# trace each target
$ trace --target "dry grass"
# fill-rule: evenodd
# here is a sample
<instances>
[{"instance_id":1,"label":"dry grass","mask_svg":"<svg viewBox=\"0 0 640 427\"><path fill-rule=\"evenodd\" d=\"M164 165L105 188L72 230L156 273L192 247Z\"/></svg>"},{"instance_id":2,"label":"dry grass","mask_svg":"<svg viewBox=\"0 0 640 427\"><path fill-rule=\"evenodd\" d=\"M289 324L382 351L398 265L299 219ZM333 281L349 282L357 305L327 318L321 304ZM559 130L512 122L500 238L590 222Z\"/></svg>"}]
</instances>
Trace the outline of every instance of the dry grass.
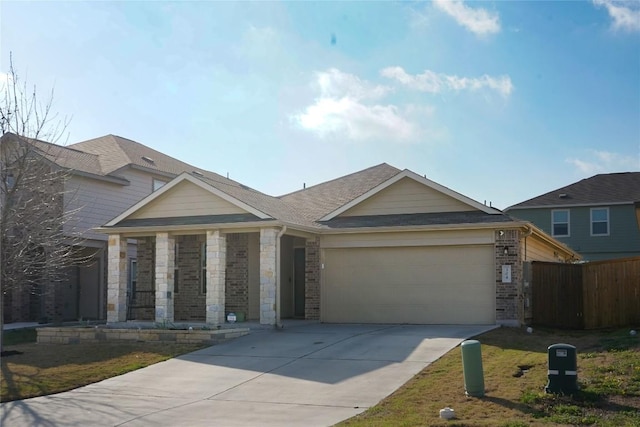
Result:
<instances>
[{"instance_id":1,"label":"dry grass","mask_svg":"<svg viewBox=\"0 0 640 427\"><path fill-rule=\"evenodd\" d=\"M640 341L638 337L629 337L626 331L573 332L536 330L532 335L514 328L502 328L477 337L482 344L485 398L465 397L460 348L455 349L425 369L395 393L368 411L341 424L345 426L497 426L509 427L563 425L640 426ZM110 343L66 345L43 345L22 342L32 340L28 335L6 343L5 350L23 352L2 358L2 401L49 394L71 389L146 366L198 348L194 346L159 343ZM560 342L576 345L578 352L578 375L581 391L573 397L548 395L543 390L547 382L547 346ZM439 410L446 406L454 408L457 419L449 421L438 419Z\"/></svg>"},{"instance_id":2,"label":"dry grass","mask_svg":"<svg viewBox=\"0 0 640 427\"><path fill-rule=\"evenodd\" d=\"M629 337L627 331L609 332L572 332L535 330L533 334L514 328L501 328L476 337L482 344L482 352L485 387L485 398L465 397L460 346L425 369L396 392L368 411L341 424L343 426L518 426L560 425L640 426L640 345L638 337ZM567 343L578 347L578 380L582 390L573 397L548 395L543 391L547 381L547 346L557 343ZM456 419L448 421L439 418L439 410L448 406L456 411Z\"/></svg>"},{"instance_id":3,"label":"dry grass","mask_svg":"<svg viewBox=\"0 0 640 427\"><path fill-rule=\"evenodd\" d=\"M99 381L150 365L203 347L202 346L167 343L117 343L111 342L85 343L69 345L25 343L13 343L9 341L5 346L4 350L11 353L18 352L1 358L1 402L51 394L68 390Z\"/></svg>"}]
</instances>

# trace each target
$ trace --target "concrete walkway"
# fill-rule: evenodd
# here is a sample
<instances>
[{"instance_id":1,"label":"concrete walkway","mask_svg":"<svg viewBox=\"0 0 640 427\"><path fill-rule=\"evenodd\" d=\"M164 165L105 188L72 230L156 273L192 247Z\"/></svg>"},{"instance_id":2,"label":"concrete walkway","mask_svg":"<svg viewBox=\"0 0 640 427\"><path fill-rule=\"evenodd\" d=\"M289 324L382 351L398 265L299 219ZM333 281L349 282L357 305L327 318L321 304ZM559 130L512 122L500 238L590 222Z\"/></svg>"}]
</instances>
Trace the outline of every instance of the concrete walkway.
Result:
<instances>
[{"instance_id":1,"label":"concrete walkway","mask_svg":"<svg viewBox=\"0 0 640 427\"><path fill-rule=\"evenodd\" d=\"M311 323L288 323L280 330L258 328L247 336L68 392L55 395L1 404L1 426L190 426L329 426L360 413L379 402L432 362L456 346L463 340L489 330L495 326L338 325Z\"/></svg>"}]
</instances>

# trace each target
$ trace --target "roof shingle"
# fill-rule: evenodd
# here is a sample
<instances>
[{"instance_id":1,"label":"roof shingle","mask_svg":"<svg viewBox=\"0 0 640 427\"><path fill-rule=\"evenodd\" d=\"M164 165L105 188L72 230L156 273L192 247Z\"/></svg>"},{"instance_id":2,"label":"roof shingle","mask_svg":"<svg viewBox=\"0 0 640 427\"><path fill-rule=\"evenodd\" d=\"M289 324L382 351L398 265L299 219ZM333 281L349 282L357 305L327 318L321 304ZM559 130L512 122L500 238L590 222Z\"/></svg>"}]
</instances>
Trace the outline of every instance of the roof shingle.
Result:
<instances>
[{"instance_id":1,"label":"roof shingle","mask_svg":"<svg viewBox=\"0 0 640 427\"><path fill-rule=\"evenodd\" d=\"M378 165L332 180L288 194L278 197L283 201L300 209L308 220L316 221L386 181L402 171L385 163Z\"/></svg>"},{"instance_id":2,"label":"roof shingle","mask_svg":"<svg viewBox=\"0 0 640 427\"><path fill-rule=\"evenodd\" d=\"M108 135L64 147L36 140L38 147L42 146L40 151L48 158L63 167L98 175L117 177L121 168L133 166L175 177L185 172L238 200L273 218L293 224L314 228L368 227L375 226L477 223L485 220L493 222L499 219L494 215L488 216L481 213L475 216L469 213L459 214L429 214L368 217L338 218L328 222L318 222L321 218L345 205L387 181L403 171L384 163L291 193L276 197L265 194L213 172L200 169L137 142L114 135ZM119 225L150 225L143 221L123 220ZM230 217L225 219L234 222L255 219L251 216ZM200 221L204 218L191 218L190 221ZM510 220L505 215L500 221Z\"/></svg>"},{"instance_id":3,"label":"roof shingle","mask_svg":"<svg viewBox=\"0 0 640 427\"><path fill-rule=\"evenodd\" d=\"M607 204L631 203L640 201L640 172L625 172L621 173L600 174L593 176L514 205L505 210L540 207Z\"/></svg>"}]
</instances>

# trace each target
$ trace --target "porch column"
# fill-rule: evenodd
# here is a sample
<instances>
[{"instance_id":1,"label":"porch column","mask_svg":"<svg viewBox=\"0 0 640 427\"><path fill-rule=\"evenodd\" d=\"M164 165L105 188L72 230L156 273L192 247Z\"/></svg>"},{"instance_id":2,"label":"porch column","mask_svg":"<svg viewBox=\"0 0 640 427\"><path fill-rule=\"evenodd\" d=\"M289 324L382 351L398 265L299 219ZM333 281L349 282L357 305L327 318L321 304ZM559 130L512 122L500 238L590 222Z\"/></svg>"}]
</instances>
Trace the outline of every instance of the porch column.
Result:
<instances>
[{"instance_id":1,"label":"porch column","mask_svg":"<svg viewBox=\"0 0 640 427\"><path fill-rule=\"evenodd\" d=\"M226 236L218 230L214 230L206 232L206 323L210 324L219 325L225 323L225 284L226 276L225 272L226 264Z\"/></svg>"},{"instance_id":2,"label":"porch column","mask_svg":"<svg viewBox=\"0 0 640 427\"><path fill-rule=\"evenodd\" d=\"M175 239L166 232L160 232L156 234L156 249L155 272L156 285L155 294L155 322L174 322L174 304L173 300L174 284L175 256Z\"/></svg>"},{"instance_id":3,"label":"porch column","mask_svg":"<svg viewBox=\"0 0 640 427\"><path fill-rule=\"evenodd\" d=\"M127 309L127 300L126 296L127 288L127 239L119 235L109 235L108 242L108 266L107 289L107 322L109 323L126 321Z\"/></svg>"},{"instance_id":4,"label":"porch column","mask_svg":"<svg viewBox=\"0 0 640 427\"><path fill-rule=\"evenodd\" d=\"M276 243L278 230L273 228L264 228L260 230L260 324L276 325L276 276L277 268L276 263L277 259L276 252Z\"/></svg>"}]
</instances>

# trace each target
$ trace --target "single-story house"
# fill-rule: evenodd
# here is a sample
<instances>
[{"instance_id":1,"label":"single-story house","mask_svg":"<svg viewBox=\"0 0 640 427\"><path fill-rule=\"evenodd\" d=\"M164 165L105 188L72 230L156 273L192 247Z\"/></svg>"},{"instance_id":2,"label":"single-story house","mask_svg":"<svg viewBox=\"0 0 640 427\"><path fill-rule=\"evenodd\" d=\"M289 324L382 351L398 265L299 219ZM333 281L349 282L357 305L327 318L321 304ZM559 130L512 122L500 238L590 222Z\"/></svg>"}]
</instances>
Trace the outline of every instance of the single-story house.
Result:
<instances>
[{"instance_id":1,"label":"single-story house","mask_svg":"<svg viewBox=\"0 0 640 427\"><path fill-rule=\"evenodd\" d=\"M109 235L107 321L144 320L159 322L199 321L214 325L224 323L228 313L266 324L278 324L282 318L299 318L346 323L475 324L520 324L523 315L522 262L536 260L569 262L580 258L578 254L528 222L515 220L495 208L484 205L409 170L400 170L385 163L276 198L223 177L212 179L197 173L183 173L98 229ZM133 278L126 260L127 241L138 240L137 272Z\"/></svg>"}]
</instances>

